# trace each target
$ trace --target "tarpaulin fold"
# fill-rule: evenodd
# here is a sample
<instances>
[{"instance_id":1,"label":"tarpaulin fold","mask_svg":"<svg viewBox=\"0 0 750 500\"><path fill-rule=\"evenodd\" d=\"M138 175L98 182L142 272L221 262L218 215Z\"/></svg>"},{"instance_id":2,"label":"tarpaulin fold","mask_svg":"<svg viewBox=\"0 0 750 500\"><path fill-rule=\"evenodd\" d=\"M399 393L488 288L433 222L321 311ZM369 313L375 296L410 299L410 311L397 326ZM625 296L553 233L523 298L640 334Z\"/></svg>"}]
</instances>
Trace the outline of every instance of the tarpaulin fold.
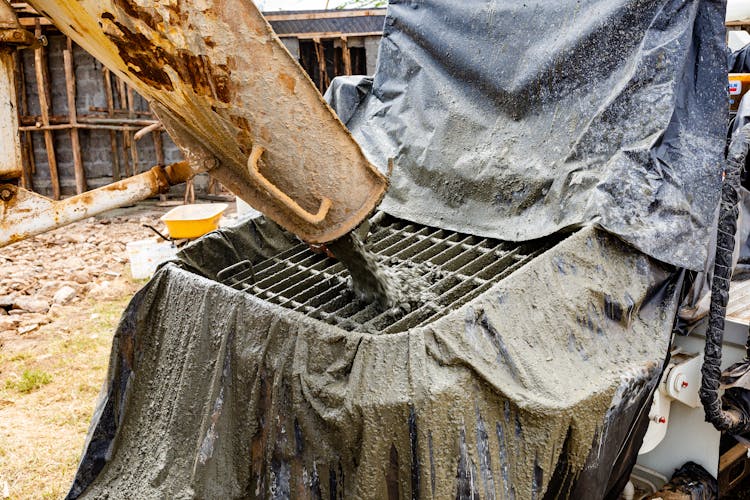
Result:
<instances>
[{"instance_id":1,"label":"tarpaulin fold","mask_svg":"<svg viewBox=\"0 0 750 500\"><path fill-rule=\"evenodd\" d=\"M385 172L390 157L395 161L390 190L381 208L392 215L427 224L505 240L522 241L542 237L570 226L593 223L663 262L698 271L704 267L714 210L718 203L727 120L725 2L712 0L575 0L510 2L506 0L393 0L389 5L372 90L364 98L354 91L365 89L349 78L335 82L329 93L332 103L371 161Z\"/></svg>"},{"instance_id":2,"label":"tarpaulin fold","mask_svg":"<svg viewBox=\"0 0 750 500\"><path fill-rule=\"evenodd\" d=\"M617 483L629 469L647 420L647 408L668 352L681 275L600 230L585 227L465 305L425 327L390 335L348 332L213 281L220 270L242 258L256 263L295 245L294 238L260 218L210 234L181 252L178 260L164 265L131 302L115 335L107 386L100 401L70 498L494 498L599 498L618 495Z\"/></svg>"}]
</instances>

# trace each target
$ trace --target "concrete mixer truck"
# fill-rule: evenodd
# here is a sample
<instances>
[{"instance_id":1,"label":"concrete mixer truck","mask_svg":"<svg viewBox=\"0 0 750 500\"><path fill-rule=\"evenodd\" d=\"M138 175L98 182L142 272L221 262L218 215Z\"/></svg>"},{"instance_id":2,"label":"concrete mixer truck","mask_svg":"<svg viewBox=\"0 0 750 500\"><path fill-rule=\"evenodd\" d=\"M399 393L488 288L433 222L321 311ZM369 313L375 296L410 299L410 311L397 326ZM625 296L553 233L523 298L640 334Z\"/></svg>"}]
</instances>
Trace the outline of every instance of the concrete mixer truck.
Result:
<instances>
[{"instance_id":1,"label":"concrete mixer truck","mask_svg":"<svg viewBox=\"0 0 750 500\"><path fill-rule=\"evenodd\" d=\"M187 161L58 203L20 189L13 108L1 107L5 158L0 165L1 243L6 244L121 203L151 195L198 172L208 172L265 215L206 235L163 266L126 308L114 338L109 373L68 498L447 498L633 498L656 494L659 488L711 498L740 484L747 472L747 323L742 282L730 283L740 207L740 181L748 145L748 130L740 129L727 148L728 111L724 3L620 0L506 2L392 1L389 5L376 75L335 79L324 100L249 0L166 1L114 0L33 0L33 7L147 98ZM396 302L365 300L350 269L309 244L334 248L355 229L377 274L399 285ZM13 93L8 51L39 43L15 22L9 5L2 3L0 92Z\"/></svg>"}]
</instances>

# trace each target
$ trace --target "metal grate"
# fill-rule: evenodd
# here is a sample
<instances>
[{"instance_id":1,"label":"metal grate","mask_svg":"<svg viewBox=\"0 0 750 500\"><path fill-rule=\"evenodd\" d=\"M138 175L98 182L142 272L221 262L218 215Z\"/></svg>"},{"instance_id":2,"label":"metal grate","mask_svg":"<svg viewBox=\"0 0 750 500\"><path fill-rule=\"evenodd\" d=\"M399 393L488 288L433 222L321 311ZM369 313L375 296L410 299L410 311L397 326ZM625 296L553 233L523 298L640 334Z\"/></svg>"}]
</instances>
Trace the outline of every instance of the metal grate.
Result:
<instances>
[{"instance_id":1,"label":"metal grate","mask_svg":"<svg viewBox=\"0 0 750 500\"><path fill-rule=\"evenodd\" d=\"M221 282L236 289L245 291L267 301L350 331L377 333L396 333L427 324L475 298L496 283L562 240L565 236L555 236L533 242L511 243L430 227L386 217L372 228L365 247L377 255L383 264L393 268L404 266L422 268L431 276L425 291L434 298L408 310L381 311L373 304L366 304L357 300L349 287L347 270L340 263L323 255L315 253L303 242L273 257L255 264L243 261L225 269L217 276Z\"/></svg>"}]
</instances>

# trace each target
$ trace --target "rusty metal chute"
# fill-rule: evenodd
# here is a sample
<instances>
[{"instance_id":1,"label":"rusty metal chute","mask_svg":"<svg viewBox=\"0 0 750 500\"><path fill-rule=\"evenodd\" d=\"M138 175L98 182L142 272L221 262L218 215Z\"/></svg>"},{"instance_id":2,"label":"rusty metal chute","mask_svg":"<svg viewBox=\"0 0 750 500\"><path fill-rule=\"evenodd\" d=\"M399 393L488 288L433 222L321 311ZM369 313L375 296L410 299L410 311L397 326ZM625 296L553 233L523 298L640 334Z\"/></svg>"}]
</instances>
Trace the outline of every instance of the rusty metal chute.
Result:
<instances>
[{"instance_id":1,"label":"rusty metal chute","mask_svg":"<svg viewBox=\"0 0 750 500\"><path fill-rule=\"evenodd\" d=\"M352 230L379 204L387 187L387 179L367 161L359 147L276 36L252 2L239 0L215 0L203 2L140 2L133 0L36 0L29 3L54 22L65 33L153 102L169 133L180 136L177 142L190 153L196 151L207 161L192 166L198 171L207 170L235 193L287 229L309 242L331 241ZM259 154L247 165L254 147Z\"/></svg>"}]
</instances>

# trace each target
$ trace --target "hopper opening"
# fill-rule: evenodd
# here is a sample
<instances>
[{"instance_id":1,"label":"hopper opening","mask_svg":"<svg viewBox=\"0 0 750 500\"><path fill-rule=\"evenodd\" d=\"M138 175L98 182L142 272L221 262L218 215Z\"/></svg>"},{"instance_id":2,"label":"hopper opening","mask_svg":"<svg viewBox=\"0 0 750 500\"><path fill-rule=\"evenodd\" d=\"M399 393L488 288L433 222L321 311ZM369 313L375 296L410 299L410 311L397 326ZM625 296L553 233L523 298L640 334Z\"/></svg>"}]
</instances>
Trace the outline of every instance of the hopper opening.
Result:
<instances>
[{"instance_id":1,"label":"hopper opening","mask_svg":"<svg viewBox=\"0 0 750 500\"><path fill-rule=\"evenodd\" d=\"M272 303L346 330L373 333L396 333L428 324L475 298L496 283L562 240L567 235L555 235L541 240L519 243L496 240L418 224L387 216L371 227L365 246L376 255L380 264L391 269L410 269L424 277L425 289L414 307L382 311L374 304L368 304L357 300L350 286L348 272L340 262L313 251L303 242L262 262L252 264L246 260L231 265L218 274L219 281L238 290L244 291Z\"/></svg>"}]
</instances>

